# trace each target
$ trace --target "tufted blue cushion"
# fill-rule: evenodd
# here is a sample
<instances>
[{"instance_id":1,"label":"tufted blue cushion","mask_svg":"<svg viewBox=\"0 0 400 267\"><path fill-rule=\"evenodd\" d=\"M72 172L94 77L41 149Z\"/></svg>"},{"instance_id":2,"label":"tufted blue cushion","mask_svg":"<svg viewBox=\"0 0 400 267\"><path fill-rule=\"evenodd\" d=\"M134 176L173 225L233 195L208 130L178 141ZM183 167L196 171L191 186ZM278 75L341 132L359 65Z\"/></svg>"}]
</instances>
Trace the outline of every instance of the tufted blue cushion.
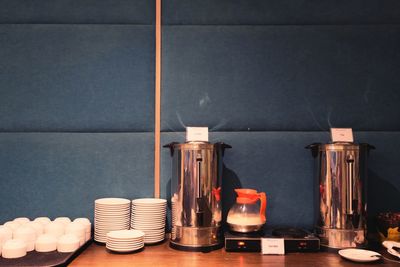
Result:
<instances>
[{"instance_id":1,"label":"tufted blue cushion","mask_svg":"<svg viewBox=\"0 0 400 267\"><path fill-rule=\"evenodd\" d=\"M104 25L0 25L0 131L153 131L154 125L154 26Z\"/></svg>"},{"instance_id":2,"label":"tufted blue cushion","mask_svg":"<svg viewBox=\"0 0 400 267\"><path fill-rule=\"evenodd\" d=\"M212 131L244 131L251 130L264 131L286 130L304 131L327 131L331 127L351 127L356 130L399 130L400 103L400 64L399 44L400 40L400 26L395 25L387 26L165 26L163 32L163 58L162 131L183 131L185 125L208 125Z\"/></svg>"},{"instance_id":3,"label":"tufted blue cushion","mask_svg":"<svg viewBox=\"0 0 400 267\"><path fill-rule=\"evenodd\" d=\"M131 199L141 197L148 197L153 195L153 176L154 163L153 155L154 133L0 133L0 186L1 190L0 199L0 224L15 217L26 216L32 219L39 216L48 216L52 218L59 216L80 217L93 217L94 200L103 197L125 197Z\"/></svg>"},{"instance_id":4,"label":"tufted blue cushion","mask_svg":"<svg viewBox=\"0 0 400 267\"><path fill-rule=\"evenodd\" d=\"M154 7L155 9L155 1L143 0L81 0L77 1L65 0L42 0L38 1L20 0L0 0L0 23L49 23L90 24L94 23L117 24L154 24L155 16Z\"/></svg>"},{"instance_id":5,"label":"tufted blue cushion","mask_svg":"<svg viewBox=\"0 0 400 267\"><path fill-rule=\"evenodd\" d=\"M340 24L399 23L400 19L399 15L400 5L399 1L395 0L360 0L342 1L286 0L191 0L163 0L163 22L166 24L181 24L185 25L200 24L210 24L215 25L232 24L236 25L259 24Z\"/></svg>"}]
</instances>

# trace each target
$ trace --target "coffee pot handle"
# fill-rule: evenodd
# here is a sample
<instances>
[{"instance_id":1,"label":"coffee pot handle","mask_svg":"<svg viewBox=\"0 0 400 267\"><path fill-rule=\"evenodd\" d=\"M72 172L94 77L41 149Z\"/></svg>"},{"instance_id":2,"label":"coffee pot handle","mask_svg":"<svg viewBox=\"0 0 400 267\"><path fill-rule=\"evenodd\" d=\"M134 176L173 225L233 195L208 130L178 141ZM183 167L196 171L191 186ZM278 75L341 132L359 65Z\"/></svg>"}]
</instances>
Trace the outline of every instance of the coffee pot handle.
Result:
<instances>
[{"instance_id":1,"label":"coffee pot handle","mask_svg":"<svg viewBox=\"0 0 400 267\"><path fill-rule=\"evenodd\" d=\"M314 157L317 157L318 156L318 152L319 146L322 144L320 143L313 143L309 145L308 145L304 148L309 149L310 149L312 153L313 158Z\"/></svg>"},{"instance_id":2,"label":"coffee pot handle","mask_svg":"<svg viewBox=\"0 0 400 267\"><path fill-rule=\"evenodd\" d=\"M353 213L353 193L354 187L353 188L354 177L354 159L352 155L348 155L347 159L346 160L346 164L348 165L347 170L348 171L347 176L347 197L346 202L347 214L352 215Z\"/></svg>"},{"instance_id":3,"label":"coffee pot handle","mask_svg":"<svg viewBox=\"0 0 400 267\"><path fill-rule=\"evenodd\" d=\"M262 220L263 221L265 222L266 221L266 217L265 212L266 214L267 199L266 194L263 192L262 192L258 193L258 195L261 203L260 212L260 216Z\"/></svg>"},{"instance_id":4,"label":"coffee pot handle","mask_svg":"<svg viewBox=\"0 0 400 267\"><path fill-rule=\"evenodd\" d=\"M178 142L172 142L163 146L165 148L170 148L170 153L172 157L174 153L174 147L177 143L178 145Z\"/></svg>"},{"instance_id":5,"label":"coffee pot handle","mask_svg":"<svg viewBox=\"0 0 400 267\"><path fill-rule=\"evenodd\" d=\"M219 142L215 144L219 151L221 151L221 155L224 156L225 149L230 148L232 148L232 146L228 144L221 142Z\"/></svg>"}]
</instances>

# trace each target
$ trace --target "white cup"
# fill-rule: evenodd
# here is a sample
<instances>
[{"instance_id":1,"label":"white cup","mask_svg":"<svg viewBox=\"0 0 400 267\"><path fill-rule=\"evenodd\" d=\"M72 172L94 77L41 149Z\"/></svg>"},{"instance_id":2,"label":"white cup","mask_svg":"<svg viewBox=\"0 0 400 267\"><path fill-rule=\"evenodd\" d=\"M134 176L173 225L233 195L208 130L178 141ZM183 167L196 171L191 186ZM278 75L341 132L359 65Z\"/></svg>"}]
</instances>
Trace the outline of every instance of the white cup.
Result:
<instances>
[{"instance_id":1,"label":"white cup","mask_svg":"<svg viewBox=\"0 0 400 267\"><path fill-rule=\"evenodd\" d=\"M63 226L69 225L67 224L71 223L71 219L68 217L57 217L55 220L54 218L54 222L61 222L61 223L65 225Z\"/></svg>"},{"instance_id":2,"label":"white cup","mask_svg":"<svg viewBox=\"0 0 400 267\"><path fill-rule=\"evenodd\" d=\"M36 231L36 235L37 237L43 234L44 232L44 226L40 223L38 222L32 221L26 224L27 225L31 227Z\"/></svg>"},{"instance_id":3,"label":"white cup","mask_svg":"<svg viewBox=\"0 0 400 267\"><path fill-rule=\"evenodd\" d=\"M79 240L75 235L71 234L67 234L62 236L58 239L57 246L57 251L60 252L66 252L64 253L72 252L76 251L79 247Z\"/></svg>"},{"instance_id":4,"label":"white cup","mask_svg":"<svg viewBox=\"0 0 400 267\"><path fill-rule=\"evenodd\" d=\"M82 224L85 228L85 242L91 239L91 223L89 219L87 218L77 218L72 222Z\"/></svg>"},{"instance_id":5,"label":"white cup","mask_svg":"<svg viewBox=\"0 0 400 267\"><path fill-rule=\"evenodd\" d=\"M45 226L44 231L45 234L49 234L55 236L57 239L65 233L64 227L65 228L63 223L57 222L51 222Z\"/></svg>"},{"instance_id":6,"label":"white cup","mask_svg":"<svg viewBox=\"0 0 400 267\"><path fill-rule=\"evenodd\" d=\"M26 249L28 252L34 250L34 248L36 237L36 231L31 227L27 225L22 225L14 231L13 236L14 239L20 239L25 241L26 243Z\"/></svg>"},{"instance_id":7,"label":"white cup","mask_svg":"<svg viewBox=\"0 0 400 267\"><path fill-rule=\"evenodd\" d=\"M46 217L38 217L34 219L34 222L38 222L42 224L44 226L51 222L50 218Z\"/></svg>"},{"instance_id":8,"label":"white cup","mask_svg":"<svg viewBox=\"0 0 400 267\"><path fill-rule=\"evenodd\" d=\"M82 246L85 242L85 234L86 236L85 227L81 223L77 222L73 222L73 223L68 224L65 230L65 234L73 234L79 238L80 242L80 246Z\"/></svg>"},{"instance_id":9,"label":"white cup","mask_svg":"<svg viewBox=\"0 0 400 267\"><path fill-rule=\"evenodd\" d=\"M0 227L0 245L4 243L8 240L12 239L13 232L9 227L2 225Z\"/></svg>"},{"instance_id":10,"label":"white cup","mask_svg":"<svg viewBox=\"0 0 400 267\"><path fill-rule=\"evenodd\" d=\"M27 246L24 240L18 239L7 240L3 245L2 250L2 257L7 259L18 258L25 256L27 253Z\"/></svg>"},{"instance_id":11,"label":"white cup","mask_svg":"<svg viewBox=\"0 0 400 267\"><path fill-rule=\"evenodd\" d=\"M22 225L26 224L30 222L30 219L26 217L20 217L16 218L12 221L17 222L21 225Z\"/></svg>"},{"instance_id":12,"label":"white cup","mask_svg":"<svg viewBox=\"0 0 400 267\"><path fill-rule=\"evenodd\" d=\"M55 251L57 248L57 238L52 235L48 234L42 234L36 239L35 246L35 250L38 252L48 252Z\"/></svg>"},{"instance_id":13,"label":"white cup","mask_svg":"<svg viewBox=\"0 0 400 267\"><path fill-rule=\"evenodd\" d=\"M3 224L5 226L9 228L14 232L20 225L20 223L16 221L7 221L7 222Z\"/></svg>"}]
</instances>

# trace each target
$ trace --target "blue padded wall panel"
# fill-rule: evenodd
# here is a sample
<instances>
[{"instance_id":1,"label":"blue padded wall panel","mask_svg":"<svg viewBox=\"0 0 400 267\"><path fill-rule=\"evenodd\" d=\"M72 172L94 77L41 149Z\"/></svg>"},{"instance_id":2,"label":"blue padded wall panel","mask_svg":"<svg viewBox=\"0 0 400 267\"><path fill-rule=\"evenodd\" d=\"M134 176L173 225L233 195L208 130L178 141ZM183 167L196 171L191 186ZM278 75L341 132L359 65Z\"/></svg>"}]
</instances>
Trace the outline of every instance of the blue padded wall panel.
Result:
<instances>
[{"instance_id":1,"label":"blue padded wall panel","mask_svg":"<svg viewBox=\"0 0 400 267\"><path fill-rule=\"evenodd\" d=\"M154 161L153 157L154 133L0 133L0 186L1 190L0 199L0 224L19 216L26 216L33 219L38 216L49 216L53 218L58 216L81 217L93 217L94 200L103 197L124 197L129 199L153 196L153 177Z\"/></svg>"},{"instance_id":2,"label":"blue padded wall panel","mask_svg":"<svg viewBox=\"0 0 400 267\"><path fill-rule=\"evenodd\" d=\"M360 0L342 1L286 0L191 0L163 0L163 23L168 24L233 24L237 25L250 24L356 24L379 23L400 23L400 2L396 0Z\"/></svg>"},{"instance_id":3,"label":"blue padded wall panel","mask_svg":"<svg viewBox=\"0 0 400 267\"><path fill-rule=\"evenodd\" d=\"M22 0L0 0L0 23L71 23L84 24L88 23L121 24L154 24L155 16L155 1L149 0L81 0L77 1L65 0L42 0L38 1Z\"/></svg>"},{"instance_id":4,"label":"blue padded wall panel","mask_svg":"<svg viewBox=\"0 0 400 267\"><path fill-rule=\"evenodd\" d=\"M267 217L267 224L271 226L287 225L312 228L314 206L313 197L314 161L309 150L303 147L314 142L329 142L329 132L219 132L210 134L210 142L222 141L229 144L234 148L226 150L224 159L223 188L224 214L236 199L233 189L238 187L251 188L266 192L268 196ZM400 133L370 132L355 132L355 139L360 142L368 142L376 146L377 150L371 151L369 161L368 201L369 213L371 217L384 210L400 210L400 161L399 157L393 157L400 147ZM164 149L162 153L161 169L162 173L162 192L165 197L170 198L171 161L168 149ZM184 133L162 133L162 145L173 141L184 142Z\"/></svg>"},{"instance_id":5,"label":"blue padded wall panel","mask_svg":"<svg viewBox=\"0 0 400 267\"><path fill-rule=\"evenodd\" d=\"M208 125L212 131L275 130L310 130L325 131L332 127L351 127L356 130L399 130L400 103L400 49L400 26L387 26L167 26L163 27L162 131L182 131L184 126L197 125Z\"/></svg>"},{"instance_id":6,"label":"blue padded wall panel","mask_svg":"<svg viewBox=\"0 0 400 267\"><path fill-rule=\"evenodd\" d=\"M154 127L154 26L104 25L0 25L0 131L152 131Z\"/></svg>"}]
</instances>

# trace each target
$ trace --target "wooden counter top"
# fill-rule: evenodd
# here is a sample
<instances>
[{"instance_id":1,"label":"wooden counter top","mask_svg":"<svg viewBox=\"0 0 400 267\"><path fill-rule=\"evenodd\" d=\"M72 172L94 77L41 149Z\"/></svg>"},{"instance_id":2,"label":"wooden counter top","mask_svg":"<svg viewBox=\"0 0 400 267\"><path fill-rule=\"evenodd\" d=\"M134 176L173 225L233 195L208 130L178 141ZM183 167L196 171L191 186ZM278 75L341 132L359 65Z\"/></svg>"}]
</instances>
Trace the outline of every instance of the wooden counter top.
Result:
<instances>
[{"instance_id":1,"label":"wooden counter top","mask_svg":"<svg viewBox=\"0 0 400 267\"><path fill-rule=\"evenodd\" d=\"M259 253L239 253L227 252L223 249L217 250L207 253L178 251L169 247L168 240L163 243L152 246L146 246L142 251L129 254L118 254L108 252L104 246L92 244L69 265L72 266L149 266L154 267L163 266L174 267L172 266L186 267L197 266L201 267L214 266L228 266L232 267L239 266L319 266L325 267L336 266L365 266L365 264L351 262L340 257L337 253L329 252L307 253L289 253L283 256L262 255ZM399 264L383 260L371 263L367 266L400 266Z\"/></svg>"}]
</instances>

